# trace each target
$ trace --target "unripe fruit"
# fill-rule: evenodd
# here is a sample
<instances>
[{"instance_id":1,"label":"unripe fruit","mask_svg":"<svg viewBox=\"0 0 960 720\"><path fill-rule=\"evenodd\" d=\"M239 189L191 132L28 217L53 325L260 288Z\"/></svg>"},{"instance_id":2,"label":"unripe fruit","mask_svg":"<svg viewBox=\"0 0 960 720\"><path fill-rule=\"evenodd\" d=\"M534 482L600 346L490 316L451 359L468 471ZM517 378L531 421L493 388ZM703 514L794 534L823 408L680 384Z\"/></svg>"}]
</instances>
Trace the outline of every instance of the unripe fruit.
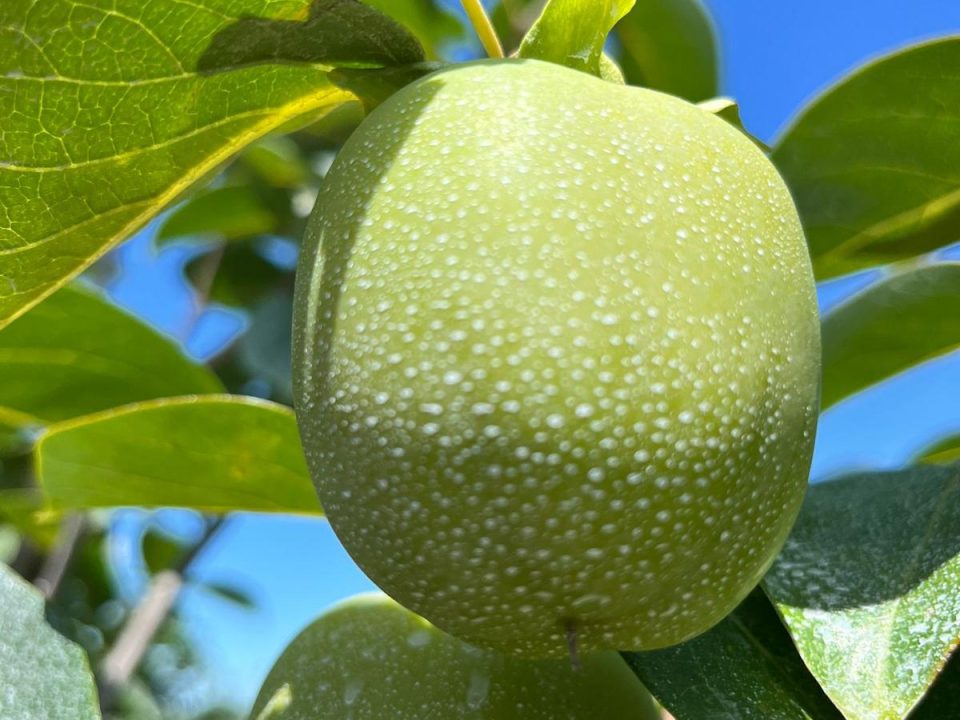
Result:
<instances>
[{"instance_id":1,"label":"unripe fruit","mask_svg":"<svg viewBox=\"0 0 960 720\"><path fill-rule=\"evenodd\" d=\"M656 92L614 85L561 67L528 61L472 64L434 74L400 91L372 114L346 144L328 175L309 225L298 281L295 357L297 410L311 471L330 521L352 557L385 592L451 634L475 644L530 657L563 656L572 634L583 650L659 648L691 638L721 620L760 579L782 545L799 509L809 468L817 413L819 330L814 284L802 230L791 197L770 161L739 131L701 108Z\"/></svg>"},{"instance_id":2,"label":"unripe fruit","mask_svg":"<svg viewBox=\"0 0 960 720\"><path fill-rule=\"evenodd\" d=\"M618 654L610 652L584 658L582 671L574 671L567 660L529 661L480 650L455 639L380 594L353 598L329 611L298 636L279 658L262 687L252 717L256 716L275 696L290 703L276 716L284 720L550 720L655 720L660 717L651 697Z\"/></svg>"}]
</instances>

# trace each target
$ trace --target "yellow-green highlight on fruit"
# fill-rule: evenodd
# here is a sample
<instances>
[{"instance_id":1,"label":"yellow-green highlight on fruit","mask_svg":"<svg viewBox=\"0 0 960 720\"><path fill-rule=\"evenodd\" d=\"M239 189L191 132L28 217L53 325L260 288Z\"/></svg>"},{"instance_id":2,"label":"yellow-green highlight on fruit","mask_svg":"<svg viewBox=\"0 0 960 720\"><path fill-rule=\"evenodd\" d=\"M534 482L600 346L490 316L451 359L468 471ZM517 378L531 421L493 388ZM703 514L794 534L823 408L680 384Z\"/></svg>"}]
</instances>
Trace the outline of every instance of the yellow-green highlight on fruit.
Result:
<instances>
[{"instance_id":1,"label":"yellow-green highlight on fruit","mask_svg":"<svg viewBox=\"0 0 960 720\"><path fill-rule=\"evenodd\" d=\"M769 161L749 139L713 114L679 99L534 61L479 62L436 73L401 90L369 116L342 149L327 178L308 226L297 283L294 356L297 412L309 465L328 518L351 556L385 592L442 629L473 644L528 657L559 657L567 654L566 629L573 627L581 651L654 649L678 643L708 629L731 611L768 569L795 520L806 485L817 415L820 342L814 282L801 226L788 190Z\"/></svg>"},{"instance_id":2,"label":"yellow-green highlight on fruit","mask_svg":"<svg viewBox=\"0 0 960 720\"><path fill-rule=\"evenodd\" d=\"M320 617L291 643L272 668L261 690L251 717L258 717L277 696L275 720L657 720L660 716L650 695L617 653L609 652L586 657L581 671L574 671L567 660L532 661L509 657L466 645L380 594L375 594L347 600Z\"/></svg>"}]
</instances>

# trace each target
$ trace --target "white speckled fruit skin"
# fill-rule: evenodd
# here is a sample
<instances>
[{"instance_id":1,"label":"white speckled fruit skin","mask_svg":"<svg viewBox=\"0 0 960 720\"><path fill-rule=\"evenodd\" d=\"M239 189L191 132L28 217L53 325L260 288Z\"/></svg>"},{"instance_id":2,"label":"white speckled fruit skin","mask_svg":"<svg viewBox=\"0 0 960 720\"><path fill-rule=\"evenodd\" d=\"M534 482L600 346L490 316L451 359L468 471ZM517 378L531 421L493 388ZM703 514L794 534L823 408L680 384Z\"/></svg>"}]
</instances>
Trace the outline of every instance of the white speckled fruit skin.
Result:
<instances>
[{"instance_id":1,"label":"white speckled fruit skin","mask_svg":"<svg viewBox=\"0 0 960 720\"><path fill-rule=\"evenodd\" d=\"M250 717L255 719L277 691L287 685L291 703L276 720L652 720L661 717L648 692L619 655L611 652L584 657L582 671L572 670L569 660L528 661L482 650L459 641L380 594L371 594L348 599L325 613L288 646L269 673Z\"/></svg>"},{"instance_id":2,"label":"white speckled fruit skin","mask_svg":"<svg viewBox=\"0 0 960 720\"><path fill-rule=\"evenodd\" d=\"M527 60L473 64L437 73L400 91L370 116L345 145L326 179L310 223L299 273L294 358L298 415L311 472L331 523L350 554L384 591L441 628L471 643L533 658L566 654L565 627L575 627L581 649L654 649L687 640L721 620L763 576L794 522L806 485L817 415L820 345L814 282L800 222L789 194L771 162L739 131L694 105L656 92L618 86L557 66Z\"/></svg>"}]
</instances>

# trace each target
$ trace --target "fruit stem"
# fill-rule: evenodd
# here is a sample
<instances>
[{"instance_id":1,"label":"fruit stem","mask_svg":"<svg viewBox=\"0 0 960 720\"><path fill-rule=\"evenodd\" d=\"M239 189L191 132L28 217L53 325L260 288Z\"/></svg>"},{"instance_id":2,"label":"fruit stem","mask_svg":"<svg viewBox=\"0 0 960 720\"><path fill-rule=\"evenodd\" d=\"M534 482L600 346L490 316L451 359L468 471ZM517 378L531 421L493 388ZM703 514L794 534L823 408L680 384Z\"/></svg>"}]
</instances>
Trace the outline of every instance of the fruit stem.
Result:
<instances>
[{"instance_id":1,"label":"fruit stem","mask_svg":"<svg viewBox=\"0 0 960 720\"><path fill-rule=\"evenodd\" d=\"M581 670L582 666L578 649L578 633L576 624L572 621L567 621L565 625L566 638L572 669L577 672Z\"/></svg>"},{"instance_id":2,"label":"fruit stem","mask_svg":"<svg viewBox=\"0 0 960 720\"><path fill-rule=\"evenodd\" d=\"M491 58L500 59L504 58L503 48L490 19L485 10L480 0L461 0L461 3L485 50Z\"/></svg>"}]
</instances>

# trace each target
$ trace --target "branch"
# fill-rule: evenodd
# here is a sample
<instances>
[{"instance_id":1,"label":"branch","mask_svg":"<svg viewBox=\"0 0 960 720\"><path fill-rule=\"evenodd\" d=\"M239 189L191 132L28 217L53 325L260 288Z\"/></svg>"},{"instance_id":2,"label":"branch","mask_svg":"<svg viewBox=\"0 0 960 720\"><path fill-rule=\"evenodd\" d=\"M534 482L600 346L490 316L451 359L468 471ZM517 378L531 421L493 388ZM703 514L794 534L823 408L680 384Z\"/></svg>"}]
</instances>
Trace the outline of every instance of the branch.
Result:
<instances>
[{"instance_id":1,"label":"branch","mask_svg":"<svg viewBox=\"0 0 960 720\"><path fill-rule=\"evenodd\" d=\"M72 513L63 520L59 529L54 547L43 563L34 581L34 585L40 590L46 601L52 600L56 595L68 568L86 531L86 521L83 515L79 513Z\"/></svg>"},{"instance_id":2,"label":"branch","mask_svg":"<svg viewBox=\"0 0 960 720\"><path fill-rule=\"evenodd\" d=\"M209 544L212 539L223 528L224 518L218 518L209 525L201 539L180 560L175 567L161 572L154 576L150 587L128 618L114 644L101 663L98 676L101 708L105 713L114 706L118 690L126 684L137 670L154 637L170 614L185 583L185 574L195 559Z\"/></svg>"}]
</instances>

